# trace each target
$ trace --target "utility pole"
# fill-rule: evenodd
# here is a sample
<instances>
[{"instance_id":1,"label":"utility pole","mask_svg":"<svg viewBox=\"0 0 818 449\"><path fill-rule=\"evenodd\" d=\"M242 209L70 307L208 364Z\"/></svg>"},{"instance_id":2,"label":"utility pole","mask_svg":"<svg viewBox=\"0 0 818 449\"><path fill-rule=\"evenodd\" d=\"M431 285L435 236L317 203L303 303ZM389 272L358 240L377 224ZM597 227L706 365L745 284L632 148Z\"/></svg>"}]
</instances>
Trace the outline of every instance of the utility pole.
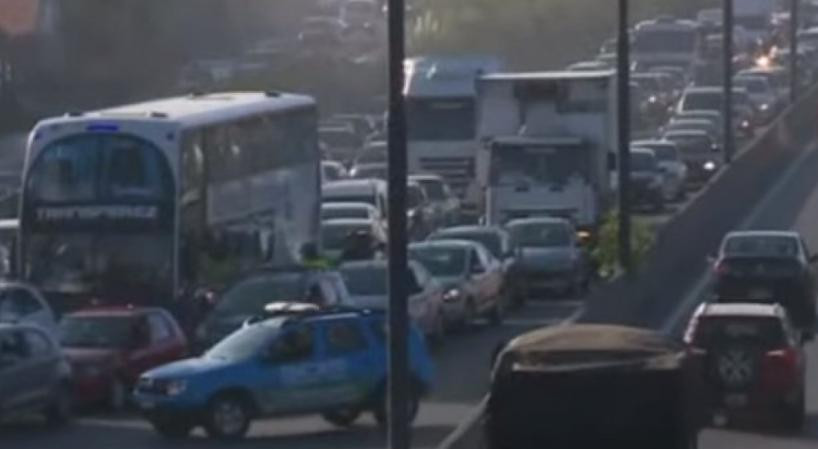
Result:
<instances>
[{"instance_id":1,"label":"utility pole","mask_svg":"<svg viewBox=\"0 0 818 449\"><path fill-rule=\"evenodd\" d=\"M723 75L724 79L723 84L724 89L722 110L723 112L724 156L726 165L731 163L733 157L734 143L733 110L733 41L734 25L733 0L723 0Z\"/></svg>"},{"instance_id":2,"label":"utility pole","mask_svg":"<svg viewBox=\"0 0 818 449\"><path fill-rule=\"evenodd\" d=\"M618 71L617 75L618 89L618 163L619 199L618 230L619 264L626 273L632 273L631 220L630 163L630 46L628 16L628 0L619 0L619 12L617 52Z\"/></svg>"},{"instance_id":3,"label":"utility pole","mask_svg":"<svg viewBox=\"0 0 818 449\"><path fill-rule=\"evenodd\" d=\"M798 84L799 80L798 75L798 35L800 16L799 12L800 0L791 0L790 34L790 59L789 63L790 79L790 99L791 103L795 103L798 95Z\"/></svg>"},{"instance_id":4,"label":"utility pole","mask_svg":"<svg viewBox=\"0 0 818 449\"><path fill-rule=\"evenodd\" d=\"M409 326L407 292L407 247L408 241L406 211L407 169L407 139L404 95L405 25L404 17L405 11L404 0L388 0L389 90L388 141L389 258L388 357L388 435L389 449L410 449L409 404L410 387L407 343Z\"/></svg>"}]
</instances>

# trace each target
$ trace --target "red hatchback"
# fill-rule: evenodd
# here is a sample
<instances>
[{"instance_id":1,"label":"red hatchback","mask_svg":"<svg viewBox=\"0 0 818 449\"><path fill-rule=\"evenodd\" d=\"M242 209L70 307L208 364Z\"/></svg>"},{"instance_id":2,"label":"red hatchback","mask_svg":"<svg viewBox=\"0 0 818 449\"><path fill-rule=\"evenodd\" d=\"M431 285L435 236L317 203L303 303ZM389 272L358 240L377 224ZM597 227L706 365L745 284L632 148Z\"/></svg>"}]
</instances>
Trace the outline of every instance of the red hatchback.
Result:
<instances>
[{"instance_id":1,"label":"red hatchback","mask_svg":"<svg viewBox=\"0 0 818 449\"><path fill-rule=\"evenodd\" d=\"M188 352L188 344L185 335L173 317L163 309L134 307L106 307L83 310L66 315L60 322L61 342L65 353L72 365L78 401L83 404L95 404L104 403L115 409L122 409L128 401L130 389L142 373L157 366L185 357Z\"/></svg>"}]
</instances>

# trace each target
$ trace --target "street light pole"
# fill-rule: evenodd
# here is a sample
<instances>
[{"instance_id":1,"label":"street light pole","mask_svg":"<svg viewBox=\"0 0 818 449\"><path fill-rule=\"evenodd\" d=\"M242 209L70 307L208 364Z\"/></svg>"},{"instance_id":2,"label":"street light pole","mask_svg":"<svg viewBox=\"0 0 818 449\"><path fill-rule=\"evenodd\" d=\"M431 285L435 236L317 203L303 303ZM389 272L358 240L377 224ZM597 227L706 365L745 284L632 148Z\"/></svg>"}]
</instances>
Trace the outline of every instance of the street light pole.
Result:
<instances>
[{"instance_id":1,"label":"street light pole","mask_svg":"<svg viewBox=\"0 0 818 449\"><path fill-rule=\"evenodd\" d=\"M733 0L723 0L723 85L724 89L722 110L723 114L724 153L725 163L729 164L732 161L734 146L733 107L733 41L734 25Z\"/></svg>"},{"instance_id":2,"label":"street light pole","mask_svg":"<svg viewBox=\"0 0 818 449\"><path fill-rule=\"evenodd\" d=\"M389 92L388 125L388 148L389 254L388 361L388 437L390 449L409 449L410 441L408 396L410 388L407 341L409 328L407 292L407 246L408 242L406 208L407 174L407 137L404 95L405 26L404 17L405 9L404 0L388 0Z\"/></svg>"},{"instance_id":3,"label":"street light pole","mask_svg":"<svg viewBox=\"0 0 818 449\"><path fill-rule=\"evenodd\" d=\"M789 69L790 73L790 100L792 104L796 101L798 93L798 45L799 13L800 0L791 0L790 31L790 65Z\"/></svg>"},{"instance_id":4,"label":"street light pole","mask_svg":"<svg viewBox=\"0 0 818 449\"><path fill-rule=\"evenodd\" d=\"M618 92L618 168L619 194L618 235L619 259L620 266L627 273L632 273L631 222L630 164L630 46L628 16L628 0L618 0L619 13L617 51L618 68L617 72Z\"/></svg>"}]
</instances>

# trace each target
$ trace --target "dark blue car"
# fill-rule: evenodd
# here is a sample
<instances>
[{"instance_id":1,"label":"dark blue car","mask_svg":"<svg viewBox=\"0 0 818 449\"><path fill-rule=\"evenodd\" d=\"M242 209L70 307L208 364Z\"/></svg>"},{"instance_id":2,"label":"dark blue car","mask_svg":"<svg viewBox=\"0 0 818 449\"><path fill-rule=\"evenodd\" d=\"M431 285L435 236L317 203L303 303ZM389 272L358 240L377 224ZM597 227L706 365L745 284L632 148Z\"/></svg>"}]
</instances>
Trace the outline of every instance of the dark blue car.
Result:
<instances>
[{"instance_id":1,"label":"dark blue car","mask_svg":"<svg viewBox=\"0 0 818 449\"><path fill-rule=\"evenodd\" d=\"M141 377L135 390L135 402L159 434L169 437L184 437L196 426L202 425L210 437L222 439L237 439L244 436L252 420L260 418L317 413L337 426L350 426L363 412L372 412L378 424L386 425L386 381L387 371L386 322L384 314L368 311L325 311L296 315L274 317L239 329L200 357L175 362L147 372ZM434 369L422 335L414 326L410 332L409 349L412 378L411 401L411 417L417 414L420 398L430 390Z\"/></svg>"}]
</instances>

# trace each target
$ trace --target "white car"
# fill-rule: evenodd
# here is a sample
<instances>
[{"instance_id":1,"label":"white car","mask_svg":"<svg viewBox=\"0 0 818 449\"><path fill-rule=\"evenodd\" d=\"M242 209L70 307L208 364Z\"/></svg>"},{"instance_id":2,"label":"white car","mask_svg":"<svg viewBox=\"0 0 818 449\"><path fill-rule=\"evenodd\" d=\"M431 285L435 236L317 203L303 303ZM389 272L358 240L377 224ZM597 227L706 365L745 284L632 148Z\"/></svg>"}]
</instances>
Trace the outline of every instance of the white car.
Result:
<instances>
[{"instance_id":1,"label":"white car","mask_svg":"<svg viewBox=\"0 0 818 449\"><path fill-rule=\"evenodd\" d=\"M409 312L410 317L427 336L438 343L443 337L446 329L443 308L443 288L421 264L410 260L408 264ZM387 310L389 303L389 299L387 283L388 263L383 260L344 263L339 269L350 295L349 299L351 307L379 310Z\"/></svg>"},{"instance_id":2,"label":"white car","mask_svg":"<svg viewBox=\"0 0 818 449\"><path fill-rule=\"evenodd\" d=\"M631 148L643 148L652 150L657 158L657 164L663 169L664 185L665 183L666 200L673 200L682 199L686 194L685 186L687 178L687 166L681 158L676 144L670 141L660 140L645 140L641 141L636 141L631 144Z\"/></svg>"},{"instance_id":3,"label":"white car","mask_svg":"<svg viewBox=\"0 0 818 449\"><path fill-rule=\"evenodd\" d=\"M42 294L35 288L27 284L12 282L2 282L0 286L0 322L15 323L21 323L38 326L56 338L58 328L56 315Z\"/></svg>"},{"instance_id":4,"label":"white car","mask_svg":"<svg viewBox=\"0 0 818 449\"><path fill-rule=\"evenodd\" d=\"M337 203L323 203L321 206L321 220L346 219L362 219L383 221L384 217L381 216L376 208L370 204L358 202L352 202L346 203L341 202Z\"/></svg>"}]
</instances>

